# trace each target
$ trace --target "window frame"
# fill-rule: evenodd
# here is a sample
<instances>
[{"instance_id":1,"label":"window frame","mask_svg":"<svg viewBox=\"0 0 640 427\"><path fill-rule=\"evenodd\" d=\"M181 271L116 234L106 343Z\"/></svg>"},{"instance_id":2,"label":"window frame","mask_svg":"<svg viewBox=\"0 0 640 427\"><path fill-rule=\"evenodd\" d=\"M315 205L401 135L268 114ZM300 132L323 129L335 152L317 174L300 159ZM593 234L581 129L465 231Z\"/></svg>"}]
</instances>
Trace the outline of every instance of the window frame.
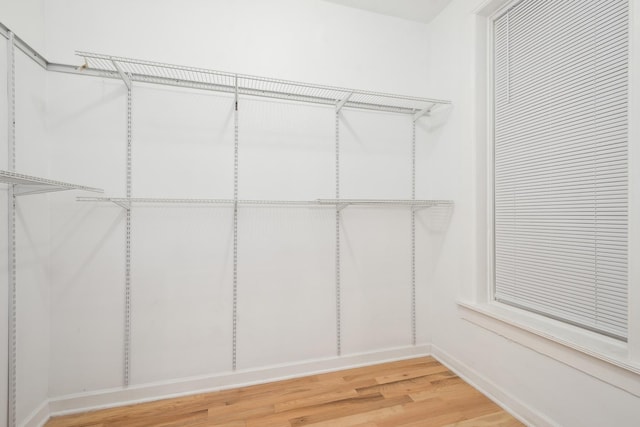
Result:
<instances>
[{"instance_id":1,"label":"window frame","mask_svg":"<svg viewBox=\"0 0 640 427\"><path fill-rule=\"evenodd\" d=\"M628 338L625 342L538 314L495 301L494 180L494 50L493 21L524 0L484 0L474 12L476 28L476 100L475 104L476 136L476 164L478 171L476 206L476 274L477 282L463 286L458 301L459 314L461 318L575 368L640 397L640 265L631 261L640 257L640 120L632 121L632 117L640 117L640 3L629 0L629 113L628 132L629 149L628 168L629 172L628 251L629 266L628 277Z\"/></svg>"}]
</instances>

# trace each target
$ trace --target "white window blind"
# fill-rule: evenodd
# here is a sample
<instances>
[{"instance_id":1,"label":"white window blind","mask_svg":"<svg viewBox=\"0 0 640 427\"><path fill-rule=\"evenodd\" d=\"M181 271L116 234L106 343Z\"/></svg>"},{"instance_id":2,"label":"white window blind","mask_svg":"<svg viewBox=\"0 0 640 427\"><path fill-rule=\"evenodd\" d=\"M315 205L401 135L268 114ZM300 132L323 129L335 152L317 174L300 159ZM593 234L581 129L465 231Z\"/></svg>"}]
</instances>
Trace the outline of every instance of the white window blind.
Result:
<instances>
[{"instance_id":1,"label":"white window blind","mask_svg":"<svg viewBox=\"0 0 640 427\"><path fill-rule=\"evenodd\" d=\"M495 296L496 300L621 339L627 337L627 188L628 0L555 1L543 0L523 0L494 21L494 228Z\"/></svg>"}]
</instances>

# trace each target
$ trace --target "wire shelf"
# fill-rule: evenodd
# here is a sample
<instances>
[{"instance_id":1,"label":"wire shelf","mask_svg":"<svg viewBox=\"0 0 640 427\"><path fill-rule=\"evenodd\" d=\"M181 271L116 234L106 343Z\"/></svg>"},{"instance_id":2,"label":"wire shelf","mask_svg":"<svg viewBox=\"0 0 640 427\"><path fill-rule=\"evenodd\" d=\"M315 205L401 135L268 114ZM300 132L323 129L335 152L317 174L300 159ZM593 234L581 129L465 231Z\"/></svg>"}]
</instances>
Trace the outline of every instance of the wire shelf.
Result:
<instances>
[{"instance_id":1,"label":"wire shelf","mask_svg":"<svg viewBox=\"0 0 640 427\"><path fill-rule=\"evenodd\" d=\"M401 199L317 199L317 203L321 205L342 205L365 206L398 206L421 207L448 206L454 205L452 200L423 200Z\"/></svg>"},{"instance_id":2,"label":"wire shelf","mask_svg":"<svg viewBox=\"0 0 640 427\"><path fill-rule=\"evenodd\" d=\"M89 187L37 177L8 171L0 170L0 183L15 185L14 192L16 196L71 190L77 190L102 193L102 189Z\"/></svg>"},{"instance_id":3,"label":"wire shelf","mask_svg":"<svg viewBox=\"0 0 640 427\"><path fill-rule=\"evenodd\" d=\"M321 207L336 206L340 207L353 206L399 206L417 208L422 208L440 206L452 206L454 201L446 200L409 200L399 199L395 200L391 199L321 199L302 201L304 200L244 200L237 200L238 205L251 206L298 206ZM124 198L102 197L77 197L77 201L84 202L104 202L113 203L128 209L135 203L146 204L174 204L225 205L234 206L236 202L234 199L166 198Z\"/></svg>"},{"instance_id":4,"label":"wire shelf","mask_svg":"<svg viewBox=\"0 0 640 427\"><path fill-rule=\"evenodd\" d=\"M320 85L217 71L199 68L167 64L156 62L78 51L77 55L85 59L85 64L82 68L89 71L94 71L106 77L127 79L134 81L184 87L230 93L235 93L237 80L238 94L256 96L291 100L359 109L376 110L409 114L428 113L433 110L451 104L450 101L367 91Z\"/></svg>"}]
</instances>

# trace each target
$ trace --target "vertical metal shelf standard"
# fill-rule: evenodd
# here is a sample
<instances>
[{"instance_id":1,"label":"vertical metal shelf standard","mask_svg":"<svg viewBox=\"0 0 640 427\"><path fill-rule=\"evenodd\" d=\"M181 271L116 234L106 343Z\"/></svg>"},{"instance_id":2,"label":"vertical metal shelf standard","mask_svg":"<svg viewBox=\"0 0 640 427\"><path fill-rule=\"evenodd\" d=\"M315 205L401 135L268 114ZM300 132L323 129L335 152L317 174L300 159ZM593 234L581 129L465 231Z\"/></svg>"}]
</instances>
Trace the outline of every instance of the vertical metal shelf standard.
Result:
<instances>
[{"instance_id":1,"label":"vertical metal shelf standard","mask_svg":"<svg viewBox=\"0 0 640 427\"><path fill-rule=\"evenodd\" d=\"M411 236L411 328L412 344L414 347L417 343L417 318L416 300L417 296L416 281L416 208L414 205L411 210L411 222L410 226ZM414 114L412 122L411 145L411 197L412 201L416 201L416 123L422 116L430 114L430 109L424 109Z\"/></svg>"},{"instance_id":2,"label":"vertical metal shelf standard","mask_svg":"<svg viewBox=\"0 0 640 427\"><path fill-rule=\"evenodd\" d=\"M233 224L233 274L232 293L233 297L232 318L232 370L235 371L237 367L237 327L238 317L237 313L238 303L238 199L239 157L239 120L238 75L234 76L234 139L234 182L233 195L234 199Z\"/></svg>"},{"instance_id":3,"label":"vertical metal shelf standard","mask_svg":"<svg viewBox=\"0 0 640 427\"><path fill-rule=\"evenodd\" d=\"M411 295L411 323L412 345L416 345L417 341L416 337L417 333L416 314L416 244L415 215L416 217L415 209L411 208L411 213ZM411 162L411 199L415 201L416 195L416 119L412 119Z\"/></svg>"},{"instance_id":4,"label":"vertical metal shelf standard","mask_svg":"<svg viewBox=\"0 0 640 427\"><path fill-rule=\"evenodd\" d=\"M16 197L13 184L9 189L8 196L8 236L9 240L8 249L8 291L9 311L8 328L9 339L8 348L9 352L8 363L8 427L16 427L16 403L17 381L16 375L17 371L16 324L17 309L16 292ZM15 148L16 139L15 134L16 119L15 108L15 47L14 34L9 32L7 51L8 119L8 167L11 172L15 172L16 165Z\"/></svg>"},{"instance_id":5,"label":"vertical metal shelf standard","mask_svg":"<svg viewBox=\"0 0 640 427\"><path fill-rule=\"evenodd\" d=\"M7 31L7 70L8 144L7 171L0 169L0 183L9 185L8 192L8 299L8 378L7 427L13 427L17 425L16 413L17 397L17 300L16 208L18 197L44 193L71 190L79 190L95 192L103 192L103 190L19 173L15 172L16 168L16 89L15 50L16 46L27 53L24 42L19 41L11 31ZM37 54L31 58L40 58Z\"/></svg>"},{"instance_id":6,"label":"vertical metal shelf standard","mask_svg":"<svg viewBox=\"0 0 640 427\"><path fill-rule=\"evenodd\" d=\"M132 316L131 301L131 258L132 232L132 213L130 201L132 197L132 111L133 85L131 74L127 72L116 62L113 60L111 64L115 72L114 76L122 80L126 89L126 158L125 181L126 202L113 200L112 201L125 209L125 255L124 260L125 266L124 289L124 317L123 346L123 384L126 388L130 384L131 334L131 320Z\"/></svg>"},{"instance_id":7,"label":"vertical metal shelf standard","mask_svg":"<svg viewBox=\"0 0 640 427\"><path fill-rule=\"evenodd\" d=\"M336 352L337 356L341 356L342 352L342 322L341 279L341 261L340 257L341 241L340 224L341 226L341 209L340 205L336 204L335 219L335 283L336 317ZM344 99L339 101L336 106L335 117L335 196L336 200L340 200L340 122L341 110L352 94L348 94Z\"/></svg>"},{"instance_id":8,"label":"vertical metal shelf standard","mask_svg":"<svg viewBox=\"0 0 640 427\"><path fill-rule=\"evenodd\" d=\"M132 213L130 201L132 197L132 110L133 86L131 74L127 72L116 62L113 60L111 64L116 72L117 77L123 81L126 89L126 152L125 189L127 202L115 201L114 202L125 209L125 258L124 309L123 354L123 386L128 387L130 383L131 337L131 320L132 316L131 299L131 256L132 234Z\"/></svg>"},{"instance_id":9,"label":"vertical metal shelf standard","mask_svg":"<svg viewBox=\"0 0 640 427\"><path fill-rule=\"evenodd\" d=\"M131 239L132 217L132 209L126 209L126 227L125 236L126 240L125 261L125 299L124 303L125 309L124 353L124 376L123 380L125 387L129 385L130 381L130 360L131 338ZM127 198L132 197L132 103L133 89L132 82L124 72L118 68L118 70L126 86L127 92L127 117L126 166L126 192Z\"/></svg>"}]
</instances>

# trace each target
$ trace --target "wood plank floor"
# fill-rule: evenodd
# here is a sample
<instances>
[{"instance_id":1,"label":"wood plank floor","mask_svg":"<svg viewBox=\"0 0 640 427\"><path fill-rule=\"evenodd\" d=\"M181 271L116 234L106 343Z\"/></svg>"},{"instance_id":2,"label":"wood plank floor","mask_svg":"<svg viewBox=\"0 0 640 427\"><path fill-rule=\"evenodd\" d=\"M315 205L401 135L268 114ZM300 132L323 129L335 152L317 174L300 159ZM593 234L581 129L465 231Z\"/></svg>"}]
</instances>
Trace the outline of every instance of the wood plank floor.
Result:
<instances>
[{"instance_id":1,"label":"wood plank floor","mask_svg":"<svg viewBox=\"0 0 640 427\"><path fill-rule=\"evenodd\" d=\"M408 427L452 426L467 427L500 426L522 426L518 421L434 359L425 357L241 388L109 409L61 417L52 418L45 427L109 427L124 426L133 427L156 426L285 427L309 426Z\"/></svg>"}]
</instances>

